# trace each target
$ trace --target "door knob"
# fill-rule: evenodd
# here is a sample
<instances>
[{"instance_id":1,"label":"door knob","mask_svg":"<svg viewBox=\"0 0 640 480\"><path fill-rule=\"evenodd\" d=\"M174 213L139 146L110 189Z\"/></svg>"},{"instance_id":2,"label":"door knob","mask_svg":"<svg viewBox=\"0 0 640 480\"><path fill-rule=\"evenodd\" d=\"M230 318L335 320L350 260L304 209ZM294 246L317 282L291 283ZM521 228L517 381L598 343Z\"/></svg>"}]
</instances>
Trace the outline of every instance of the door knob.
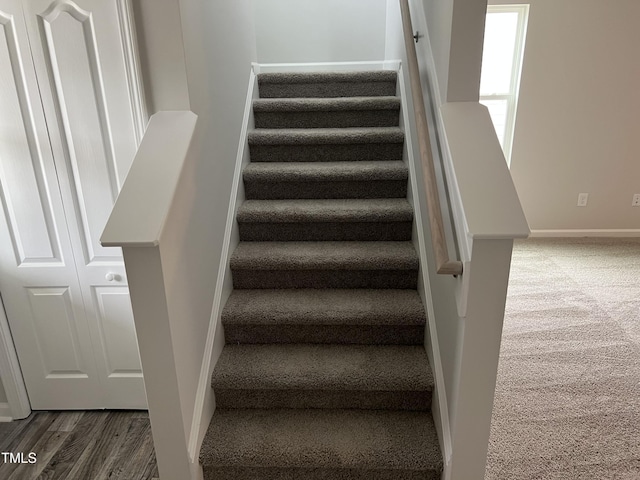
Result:
<instances>
[{"instance_id":1,"label":"door knob","mask_svg":"<svg viewBox=\"0 0 640 480\"><path fill-rule=\"evenodd\" d=\"M112 273L108 273L105 275L105 279L110 282L119 280L119 275Z\"/></svg>"}]
</instances>

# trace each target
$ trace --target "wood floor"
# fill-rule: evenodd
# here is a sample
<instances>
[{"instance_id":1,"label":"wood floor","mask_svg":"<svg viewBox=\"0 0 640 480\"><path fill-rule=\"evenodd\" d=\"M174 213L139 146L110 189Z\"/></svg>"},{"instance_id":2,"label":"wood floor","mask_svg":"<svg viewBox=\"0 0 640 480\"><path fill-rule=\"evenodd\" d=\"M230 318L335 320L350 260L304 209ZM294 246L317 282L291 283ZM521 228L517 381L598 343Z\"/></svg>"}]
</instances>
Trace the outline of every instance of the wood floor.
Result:
<instances>
[{"instance_id":1,"label":"wood floor","mask_svg":"<svg viewBox=\"0 0 640 480\"><path fill-rule=\"evenodd\" d=\"M30 452L36 453L36 463L9 463L9 455L0 455L0 480L150 480L158 478L158 473L147 411L88 411L83 412L33 412L27 419L6 423L0 423L0 452L24 453L24 461L28 462Z\"/></svg>"}]
</instances>

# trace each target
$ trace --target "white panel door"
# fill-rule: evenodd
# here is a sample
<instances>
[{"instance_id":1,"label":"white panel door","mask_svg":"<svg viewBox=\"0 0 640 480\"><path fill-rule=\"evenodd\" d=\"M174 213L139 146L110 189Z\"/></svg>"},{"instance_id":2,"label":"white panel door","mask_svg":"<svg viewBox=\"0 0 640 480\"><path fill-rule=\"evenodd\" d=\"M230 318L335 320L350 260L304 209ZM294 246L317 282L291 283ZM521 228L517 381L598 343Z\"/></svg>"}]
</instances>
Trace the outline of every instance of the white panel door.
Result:
<instances>
[{"instance_id":1,"label":"white panel door","mask_svg":"<svg viewBox=\"0 0 640 480\"><path fill-rule=\"evenodd\" d=\"M0 213L0 287L29 395L33 409L84 408L99 408L102 402L91 334L88 326L61 197L24 23L21 0L0 0L0 191L2 206Z\"/></svg>"},{"instance_id":2,"label":"white panel door","mask_svg":"<svg viewBox=\"0 0 640 480\"><path fill-rule=\"evenodd\" d=\"M121 250L117 248L104 248L99 243L99 238L133 159L137 147L136 128L124 56L123 34L119 15L123 2L119 0L22 0L27 31L54 162L80 293L84 306L85 330L90 338L81 340L91 349L95 366L100 403L73 407L64 404L50 404L48 399L32 403L47 406L38 408L147 408L136 337ZM54 290L45 292L53 298L66 299L65 292ZM51 337L51 350L57 348L59 339ZM18 346L20 360L25 355Z\"/></svg>"}]
</instances>

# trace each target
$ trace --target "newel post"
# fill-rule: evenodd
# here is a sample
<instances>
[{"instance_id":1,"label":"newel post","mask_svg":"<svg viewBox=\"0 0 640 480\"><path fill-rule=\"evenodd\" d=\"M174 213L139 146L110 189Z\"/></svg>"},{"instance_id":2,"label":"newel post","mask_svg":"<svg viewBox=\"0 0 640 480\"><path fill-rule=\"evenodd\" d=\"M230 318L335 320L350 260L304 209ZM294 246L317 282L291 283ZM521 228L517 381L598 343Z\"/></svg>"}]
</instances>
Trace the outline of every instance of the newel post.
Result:
<instances>
[{"instance_id":1,"label":"newel post","mask_svg":"<svg viewBox=\"0 0 640 480\"><path fill-rule=\"evenodd\" d=\"M190 479L190 466L179 392L179 387L165 289L159 246L151 247L125 247L123 250L130 290L131 299L148 403L149 412L158 467L162 480Z\"/></svg>"},{"instance_id":2,"label":"newel post","mask_svg":"<svg viewBox=\"0 0 640 480\"><path fill-rule=\"evenodd\" d=\"M465 274L468 282L467 315L462 319L462 337L459 341L460 347L457 364L457 384L453 392L454 413L451 420L452 440L452 459L448 479L482 480L484 477L501 340L513 242L512 238L474 240L472 244L472 261L465 265Z\"/></svg>"}]
</instances>

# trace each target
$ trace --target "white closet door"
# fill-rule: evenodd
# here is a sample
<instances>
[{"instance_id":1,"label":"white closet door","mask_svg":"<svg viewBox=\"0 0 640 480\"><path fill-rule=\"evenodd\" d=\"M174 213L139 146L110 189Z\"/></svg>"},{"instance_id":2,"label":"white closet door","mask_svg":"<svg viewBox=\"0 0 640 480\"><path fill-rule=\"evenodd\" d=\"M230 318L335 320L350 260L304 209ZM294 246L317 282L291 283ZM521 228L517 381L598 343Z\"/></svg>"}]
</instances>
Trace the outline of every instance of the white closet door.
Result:
<instances>
[{"instance_id":1,"label":"white closet door","mask_svg":"<svg viewBox=\"0 0 640 480\"><path fill-rule=\"evenodd\" d=\"M2 203L0 218L0 288L29 396L33 409L101 408L102 400L90 330L87 322L54 164L24 23L21 0L0 0L0 192Z\"/></svg>"},{"instance_id":2,"label":"white closet door","mask_svg":"<svg viewBox=\"0 0 640 480\"><path fill-rule=\"evenodd\" d=\"M46 117L78 274L103 396L103 408L146 408L146 402L141 367L122 254L120 248L104 248L99 243L99 239L134 156L137 146L133 109L124 56L124 49L117 0L23 0L30 42Z\"/></svg>"}]
</instances>

